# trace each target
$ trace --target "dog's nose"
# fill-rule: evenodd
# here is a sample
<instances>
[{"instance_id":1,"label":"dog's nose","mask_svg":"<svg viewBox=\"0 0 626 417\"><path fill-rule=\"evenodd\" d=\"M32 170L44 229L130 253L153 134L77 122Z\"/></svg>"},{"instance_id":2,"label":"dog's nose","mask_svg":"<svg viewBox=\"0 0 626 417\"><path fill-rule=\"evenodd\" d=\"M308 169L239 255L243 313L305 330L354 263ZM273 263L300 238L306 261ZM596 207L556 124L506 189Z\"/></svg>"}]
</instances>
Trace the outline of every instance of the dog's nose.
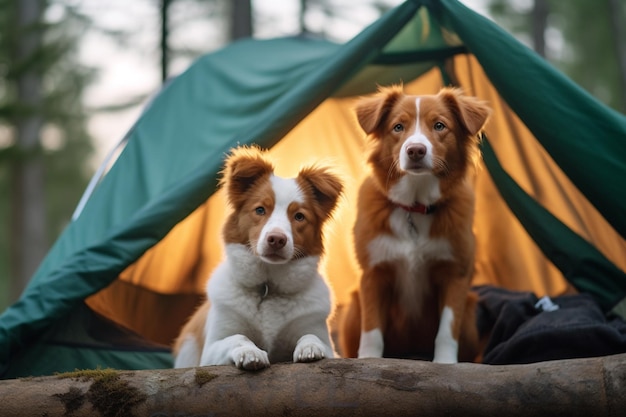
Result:
<instances>
[{"instance_id":1,"label":"dog's nose","mask_svg":"<svg viewBox=\"0 0 626 417\"><path fill-rule=\"evenodd\" d=\"M425 145L420 143L412 143L414 144L409 144L406 149L407 156L413 161L418 161L422 159L426 154L427 153L427 149Z\"/></svg>"},{"instance_id":2,"label":"dog's nose","mask_svg":"<svg viewBox=\"0 0 626 417\"><path fill-rule=\"evenodd\" d=\"M267 235L267 242L269 246L273 249L277 250L283 248L286 244L287 240L287 236L285 234L277 232L273 232Z\"/></svg>"}]
</instances>

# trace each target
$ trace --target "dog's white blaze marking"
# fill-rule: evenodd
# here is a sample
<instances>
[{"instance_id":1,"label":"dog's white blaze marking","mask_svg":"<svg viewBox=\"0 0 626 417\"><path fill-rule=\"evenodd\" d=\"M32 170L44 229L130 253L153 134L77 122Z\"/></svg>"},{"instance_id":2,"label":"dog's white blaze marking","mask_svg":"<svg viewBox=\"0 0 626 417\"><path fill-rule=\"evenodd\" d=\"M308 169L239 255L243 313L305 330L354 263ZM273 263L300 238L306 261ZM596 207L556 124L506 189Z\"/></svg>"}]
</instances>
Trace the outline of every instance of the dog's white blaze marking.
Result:
<instances>
[{"instance_id":1,"label":"dog's white blaze marking","mask_svg":"<svg viewBox=\"0 0 626 417\"><path fill-rule=\"evenodd\" d=\"M365 358L369 357L376 358L382 358L384 344L383 340L383 336L381 330L377 328L366 332L362 332L361 334L358 352L358 358Z\"/></svg>"},{"instance_id":2,"label":"dog's white blaze marking","mask_svg":"<svg viewBox=\"0 0 626 417\"><path fill-rule=\"evenodd\" d=\"M401 169L406 170L410 163L406 150L407 146L411 144L418 143L424 144L427 150L423 160L425 168L432 169L433 167L432 152L433 145L426 136L421 132L420 123L420 99L419 97L415 99L416 107L416 112L415 129L412 135L407 138L403 144L400 150L399 160Z\"/></svg>"},{"instance_id":3,"label":"dog's white blaze marking","mask_svg":"<svg viewBox=\"0 0 626 417\"><path fill-rule=\"evenodd\" d=\"M458 349L458 341L453 338L452 331L452 324L454 320L454 314L451 308L445 306L442 312L438 332L435 341L435 350L433 362L442 363L457 363Z\"/></svg>"},{"instance_id":4,"label":"dog's white blaze marking","mask_svg":"<svg viewBox=\"0 0 626 417\"><path fill-rule=\"evenodd\" d=\"M288 259L293 253L293 240L291 236L291 224L288 215L288 207L293 202L304 203L304 196L297 183L294 179L287 179L271 175L270 180L275 197L275 205L273 210L262 230L257 243L257 252L261 254L265 252L264 247L268 233L273 232L279 232L284 233L287 237L287 242L284 249L284 253Z\"/></svg>"}]
</instances>

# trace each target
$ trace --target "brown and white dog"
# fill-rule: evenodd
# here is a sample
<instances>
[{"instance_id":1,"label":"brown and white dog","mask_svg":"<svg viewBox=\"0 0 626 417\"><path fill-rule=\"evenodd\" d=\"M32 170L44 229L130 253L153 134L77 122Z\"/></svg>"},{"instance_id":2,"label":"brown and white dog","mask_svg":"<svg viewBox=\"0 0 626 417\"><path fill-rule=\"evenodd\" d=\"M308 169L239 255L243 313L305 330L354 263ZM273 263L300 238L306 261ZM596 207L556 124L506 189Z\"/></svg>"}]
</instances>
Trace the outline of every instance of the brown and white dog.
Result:
<instances>
[{"instance_id":1,"label":"brown and white dog","mask_svg":"<svg viewBox=\"0 0 626 417\"><path fill-rule=\"evenodd\" d=\"M484 103L453 88L444 88L436 95L417 96L405 95L400 85L380 89L377 94L363 99L357 106L356 113L360 125L369 136L372 148L368 160L372 171L360 188L354 236L357 259L363 271L358 290L346 312L340 333L340 343L343 355L351 357L421 357L444 363L473 360L476 353L478 338L475 326L475 297L469 292L473 271L475 244L472 229L474 206L474 194L470 179L479 154L478 135L491 111Z\"/></svg>"},{"instance_id":2,"label":"brown and white dog","mask_svg":"<svg viewBox=\"0 0 626 417\"><path fill-rule=\"evenodd\" d=\"M239 147L227 159L223 179L228 201L232 210L223 228L226 258L214 271L207 284L207 300L196 312L185 326L175 344L175 367L229 364L248 370L265 368L271 363L288 361L306 362L334 356L327 321L331 308L330 290L317 270L323 250L323 227L335 208L343 187L341 181L326 168L318 166L301 169L296 178L285 179L274 175L274 166L258 148Z\"/></svg>"}]
</instances>

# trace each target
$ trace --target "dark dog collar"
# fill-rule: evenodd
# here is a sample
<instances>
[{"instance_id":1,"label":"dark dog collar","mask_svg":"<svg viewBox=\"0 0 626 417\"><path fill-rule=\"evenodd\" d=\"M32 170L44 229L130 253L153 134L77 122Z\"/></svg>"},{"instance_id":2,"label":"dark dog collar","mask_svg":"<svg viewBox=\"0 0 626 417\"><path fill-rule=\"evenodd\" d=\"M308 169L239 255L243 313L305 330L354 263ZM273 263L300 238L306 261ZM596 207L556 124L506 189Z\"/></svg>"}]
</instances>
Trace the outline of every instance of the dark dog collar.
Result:
<instances>
[{"instance_id":1,"label":"dark dog collar","mask_svg":"<svg viewBox=\"0 0 626 417\"><path fill-rule=\"evenodd\" d=\"M408 212L418 213L423 214L430 214L434 212L436 208L436 205L425 205L418 202L414 203L412 206L408 206L400 204L394 202L393 205L394 204L399 207Z\"/></svg>"}]
</instances>

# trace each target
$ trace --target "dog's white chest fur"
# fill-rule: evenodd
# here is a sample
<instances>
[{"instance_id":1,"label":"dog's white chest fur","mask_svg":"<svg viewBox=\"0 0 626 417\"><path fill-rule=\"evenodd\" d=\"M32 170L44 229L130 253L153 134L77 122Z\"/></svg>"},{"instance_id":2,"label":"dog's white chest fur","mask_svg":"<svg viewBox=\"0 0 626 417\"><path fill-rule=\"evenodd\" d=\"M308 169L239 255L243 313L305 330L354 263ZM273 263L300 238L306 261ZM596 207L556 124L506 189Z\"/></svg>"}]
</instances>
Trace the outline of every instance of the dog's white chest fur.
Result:
<instances>
[{"instance_id":1,"label":"dog's white chest fur","mask_svg":"<svg viewBox=\"0 0 626 417\"><path fill-rule=\"evenodd\" d=\"M414 314L419 314L420 301L429 291L428 266L431 261L453 259L452 249L449 241L444 238L430 238L430 230L433 219L432 215L409 212L399 207L392 211L390 219L391 234L382 235L372 240L368 246L370 266L388 262L394 266L398 282L397 292L405 308ZM412 196L404 201L398 201L408 206L414 201L415 192L407 193L408 187L401 181L397 188ZM438 195L438 185L433 184L437 189L426 190L426 194L432 196Z\"/></svg>"},{"instance_id":2,"label":"dog's white chest fur","mask_svg":"<svg viewBox=\"0 0 626 417\"><path fill-rule=\"evenodd\" d=\"M317 272L318 257L308 257L291 261L286 264L267 264L254 255L244 245L230 244L226 246L227 260L218 267L209 281L207 290L211 305L205 329L207 345L234 334L243 334L260 348L267 351L270 362L291 361L298 339L303 335L302 328L319 321L323 326L330 311L330 292L322 278Z\"/></svg>"}]
</instances>

